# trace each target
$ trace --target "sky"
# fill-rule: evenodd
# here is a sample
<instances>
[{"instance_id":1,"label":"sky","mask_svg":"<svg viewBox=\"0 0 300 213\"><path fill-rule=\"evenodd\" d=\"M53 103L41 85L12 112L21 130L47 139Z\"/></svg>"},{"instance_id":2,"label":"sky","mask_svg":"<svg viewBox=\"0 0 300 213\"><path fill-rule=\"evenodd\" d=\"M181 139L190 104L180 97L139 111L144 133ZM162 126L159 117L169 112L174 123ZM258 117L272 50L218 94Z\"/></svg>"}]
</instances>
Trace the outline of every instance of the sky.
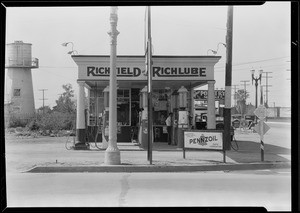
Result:
<instances>
[{"instance_id":1,"label":"sky","mask_svg":"<svg viewBox=\"0 0 300 213\"><path fill-rule=\"evenodd\" d=\"M76 97L78 89L76 81L78 69L68 52L72 50L71 43L66 47L60 45L65 42L73 42L73 49L77 51L79 55L110 55L110 39L107 33L110 29L109 17L110 13L110 7L6 7L6 43L12 43L17 40L32 44L32 57L39 58L39 69L32 69L32 75L35 104L36 109L43 105L43 94L41 90L44 89L45 100L44 104L51 107L56 106L55 102L63 91L62 85L69 83L74 87ZM236 85L237 89L243 89L245 84L241 81L247 81L246 89L250 96L246 102L255 105L255 87L251 81L251 70L254 69L257 76L260 69L266 72L270 72L268 82L269 86L268 100L269 106L291 107L291 101L291 13L290 2L267 2L263 5L257 6L234 6L233 19L232 79L232 85ZM151 12L153 55L169 55L198 56L213 55L209 49L218 50L216 55L223 57L215 66L215 89L225 89L226 48L218 43L226 43L227 6L151 6ZM144 55L145 27L145 6L120 6L118 10L118 24L117 28L120 33L117 38L117 55ZM266 85L266 78L262 78L262 85ZM10 86L7 82L5 90Z\"/></svg>"}]
</instances>

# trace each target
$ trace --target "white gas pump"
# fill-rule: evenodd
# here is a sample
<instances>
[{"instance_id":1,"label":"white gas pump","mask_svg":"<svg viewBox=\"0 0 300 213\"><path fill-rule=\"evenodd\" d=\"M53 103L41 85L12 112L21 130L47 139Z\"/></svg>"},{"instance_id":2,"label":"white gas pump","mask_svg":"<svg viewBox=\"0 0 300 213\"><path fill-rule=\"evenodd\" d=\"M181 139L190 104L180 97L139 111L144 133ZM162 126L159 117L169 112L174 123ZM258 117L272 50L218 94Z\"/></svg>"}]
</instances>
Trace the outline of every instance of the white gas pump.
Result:
<instances>
[{"instance_id":1,"label":"white gas pump","mask_svg":"<svg viewBox=\"0 0 300 213\"><path fill-rule=\"evenodd\" d=\"M147 149L148 145L148 109L147 90L147 86L146 86L141 90L140 95L140 108L142 109L141 112L141 120L139 128L139 142L142 148Z\"/></svg>"},{"instance_id":2,"label":"white gas pump","mask_svg":"<svg viewBox=\"0 0 300 213\"><path fill-rule=\"evenodd\" d=\"M184 136L183 131L188 128L189 124L189 114L187 108L187 95L188 91L184 86L180 86L182 87L178 90L179 98L179 102L178 121L178 130L177 144L178 148L183 148Z\"/></svg>"},{"instance_id":3,"label":"white gas pump","mask_svg":"<svg viewBox=\"0 0 300 213\"><path fill-rule=\"evenodd\" d=\"M178 93L176 89L172 94L171 99L171 103L173 114L173 120L172 137L172 141L173 145L177 145L178 143Z\"/></svg>"},{"instance_id":4,"label":"white gas pump","mask_svg":"<svg viewBox=\"0 0 300 213\"><path fill-rule=\"evenodd\" d=\"M102 147L100 148L105 149L108 147L108 141L109 123L109 119L108 121L109 115L109 86L108 86L103 90L104 100L104 111L102 115Z\"/></svg>"}]
</instances>

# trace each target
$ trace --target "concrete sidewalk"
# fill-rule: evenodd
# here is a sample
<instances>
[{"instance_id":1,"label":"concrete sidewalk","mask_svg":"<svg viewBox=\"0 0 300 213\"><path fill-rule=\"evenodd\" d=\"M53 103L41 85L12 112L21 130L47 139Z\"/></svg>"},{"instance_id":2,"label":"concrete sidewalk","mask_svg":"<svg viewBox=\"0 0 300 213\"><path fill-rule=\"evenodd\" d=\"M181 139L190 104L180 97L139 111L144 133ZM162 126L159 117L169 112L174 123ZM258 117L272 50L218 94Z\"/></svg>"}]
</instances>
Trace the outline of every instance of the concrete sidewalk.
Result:
<instances>
[{"instance_id":1,"label":"concrete sidewalk","mask_svg":"<svg viewBox=\"0 0 300 213\"><path fill-rule=\"evenodd\" d=\"M223 152L215 151L187 150L184 159L182 149L166 143L153 143L152 164L147 160L147 151L140 148L137 144L131 143L118 143L121 157L121 165L104 165L105 154L105 150L98 149L94 143L90 143L92 149L88 150L70 150L66 149L66 144L68 148L72 142L66 143L68 138L63 137L18 138L10 136L6 136L6 165L7 171L18 172L33 172L37 173L58 172L178 172L242 170L283 168L291 168L291 163L290 158L291 150L283 147L265 144L264 162L261 162L260 145L255 135L251 133L247 133L236 132L235 137L236 141L232 141L232 149L226 152L226 163L223 162ZM101 148L101 142L96 145Z\"/></svg>"}]
</instances>

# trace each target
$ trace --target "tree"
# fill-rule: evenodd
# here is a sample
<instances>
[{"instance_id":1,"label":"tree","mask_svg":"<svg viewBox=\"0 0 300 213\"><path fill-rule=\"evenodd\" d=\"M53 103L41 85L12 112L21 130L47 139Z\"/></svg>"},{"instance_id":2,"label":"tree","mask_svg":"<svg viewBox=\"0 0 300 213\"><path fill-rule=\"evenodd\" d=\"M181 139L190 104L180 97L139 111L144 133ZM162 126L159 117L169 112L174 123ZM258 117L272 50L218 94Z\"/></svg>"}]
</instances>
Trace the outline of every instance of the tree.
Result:
<instances>
[{"instance_id":1,"label":"tree","mask_svg":"<svg viewBox=\"0 0 300 213\"><path fill-rule=\"evenodd\" d=\"M59 112L72 114L75 113L75 103L72 99L74 96L74 91L71 84L66 84L62 86L65 91L62 93L58 100L56 100L56 106L53 107L53 111Z\"/></svg>"},{"instance_id":2,"label":"tree","mask_svg":"<svg viewBox=\"0 0 300 213\"><path fill-rule=\"evenodd\" d=\"M51 108L48 106L43 106L45 107L41 106L42 107L38 108L38 112L47 113L51 113Z\"/></svg>"},{"instance_id":3,"label":"tree","mask_svg":"<svg viewBox=\"0 0 300 213\"><path fill-rule=\"evenodd\" d=\"M249 97L249 93L248 92L244 92L246 91L242 89L240 90L238 90L234 95L234 99L237 100L237 104L236 108L238 112L238 113L243 115L246 114L246 99Z\"/></svg>"}]
</instances>

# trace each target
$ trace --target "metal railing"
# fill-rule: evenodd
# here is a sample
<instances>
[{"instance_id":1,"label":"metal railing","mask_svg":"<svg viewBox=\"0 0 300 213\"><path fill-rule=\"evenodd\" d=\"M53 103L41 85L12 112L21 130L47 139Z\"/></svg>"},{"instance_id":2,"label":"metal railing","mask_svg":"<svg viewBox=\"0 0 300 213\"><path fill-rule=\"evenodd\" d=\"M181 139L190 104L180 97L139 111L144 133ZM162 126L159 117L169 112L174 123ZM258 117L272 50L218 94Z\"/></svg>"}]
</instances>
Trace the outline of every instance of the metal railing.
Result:
<instances>
[{"instance_id":1,"label":"metal railing","mask_svg":"<svg viewBox=\"0 0 300 213\"><path fill-rule=\"evenodd\" d=\"M39 62L38 58L32 58L31 60L25 59L21 60L17 60L8 58L9 59L6 59L5 63L5 67L8 68L12 68L16 67L20 68L24 67L25 68L38 68L39 66Z\"/></svg>"}]
</instances>

